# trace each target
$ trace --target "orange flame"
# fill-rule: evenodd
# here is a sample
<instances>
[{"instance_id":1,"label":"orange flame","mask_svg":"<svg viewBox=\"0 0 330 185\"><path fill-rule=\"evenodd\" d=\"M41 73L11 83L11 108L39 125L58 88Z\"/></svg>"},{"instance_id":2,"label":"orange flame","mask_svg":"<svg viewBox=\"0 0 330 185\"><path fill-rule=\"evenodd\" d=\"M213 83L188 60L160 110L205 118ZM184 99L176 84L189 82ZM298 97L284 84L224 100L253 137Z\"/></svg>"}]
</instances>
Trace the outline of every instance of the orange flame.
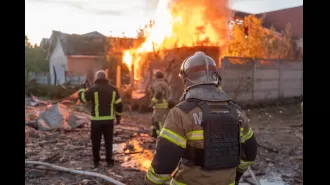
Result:
<instances>
[{"instance_id":1,"label":"orange flame","mask_svg":"<svg viewBox=\"0 0 330 185\"><path fill-rule=\"evenodd\" d=\"M123 60L126 64L128 67L130 71L131 69L133 60L132 59L132 55L127 51L125 51L123 56Z\"/></svg>"},{"instance_id":2,"label":"orange flame","mask_svg":"<svg viewBox=\"0 0 330 185\"><path fill-rule=\"evenodd\" d=\"M228 33L229 11L227 8L227 0L160 0L157 7L155 20L154 24L150 30L146 30L146 40L137 48L125 51L123 58L123 61L130 66L134 64L134 75L137 79L137 70L140 59L139 54L153 51L153 49L157 50L177 48L188 46L186 47L199 46L217 46L223 49L226 45L229 37Z\"/></svg>"}]
</instances>

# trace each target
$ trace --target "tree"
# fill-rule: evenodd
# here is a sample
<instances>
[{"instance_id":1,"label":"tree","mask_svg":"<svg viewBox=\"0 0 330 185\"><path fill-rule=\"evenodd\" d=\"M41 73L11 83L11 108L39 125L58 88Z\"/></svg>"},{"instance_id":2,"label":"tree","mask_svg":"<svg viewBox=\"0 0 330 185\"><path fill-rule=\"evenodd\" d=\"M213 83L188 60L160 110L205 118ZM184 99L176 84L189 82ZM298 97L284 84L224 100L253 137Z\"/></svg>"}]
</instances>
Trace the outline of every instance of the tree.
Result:
<instances>
[{"instance_id":1,"label":"tree","mask_svg":"<svg viewBox=\"0 0 330 185\"><path fill-rule=\"evenodd\" d=\"M236 56L245 57L258 58L262 58L263 50L263 46L262 46L265 33L265 31L263 28L261 19L259 19L253 15L250 15L246 17L245 16L243 25L239 25L235 23L232 32L232 38L229 43L227 53L228 56Z\"/></svg>"},{"instance_id":2,"label":"tree","mask_svg":"<svg viewBox=\"0 0 330 185\"><path fill-rule=\"evenodd\" d=\"M26 48L30 48L31 46L31 45L27 36L26 34L25 36L25 46Z\"/></svg>"},{"instance_id":3,"label":"tree","mask_svg":"<svg viewBox=\"0 0 330 185\"><path fill-rule=\"evenodd\" d=\"M297 51L296 44L292 37L291 25L288 23L285 30L283 34L277 33L273 26L269 29L264 28L262 24L263 22L263 18L258 18L254 15L250 15L244 18L243 25L239 25L235 23L233 29L232 34L232 38L229 42L228 48L226 54L228 56L233 56L253 58L283 59L297 59Z\"/></svg>"},{"instance_id":4,"label":"tree","mask_svg":"<svg viewBox=\"0 0 330 185\"><path fill-rule=\"evenodd\" d=\"M25 67L26 71L41 72L48 72L49 70L49 63L46 59L46 53L42 51L42 50L36 43L33 47L31 44L27 36L25 36Z\"/></svg>"}]
</instances>

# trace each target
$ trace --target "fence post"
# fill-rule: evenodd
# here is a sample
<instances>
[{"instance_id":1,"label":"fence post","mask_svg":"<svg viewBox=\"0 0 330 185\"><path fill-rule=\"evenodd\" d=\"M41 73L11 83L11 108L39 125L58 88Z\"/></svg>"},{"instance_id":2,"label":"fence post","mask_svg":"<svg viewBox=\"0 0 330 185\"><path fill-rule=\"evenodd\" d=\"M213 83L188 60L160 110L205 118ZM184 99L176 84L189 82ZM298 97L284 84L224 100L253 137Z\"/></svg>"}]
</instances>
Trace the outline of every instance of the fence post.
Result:
<instances>
[{"instance_id":1,"label":"fence post","mask_svg":"<svg viewBox=\"0 0 330 185\"><path fill-rule=\"evenodd\" d=\"M252 100L255 101L255 88L256 84L255 86L256 80L256 60L252 60Z\"/></svg>"},{"instance_id":2,"label":"fence post","mask_svg":"<svg viewBox=\"0 0 330 185\"><path fill-rule=\"evenodd\" d=\"M279 93L278 91L278 98L283 98L284 95L282 91L283 91L282 88L283 75L283 71L282 67L283 61L281 60L279 60L279 76L278 89Z\"/></svg>"}]
</instances>

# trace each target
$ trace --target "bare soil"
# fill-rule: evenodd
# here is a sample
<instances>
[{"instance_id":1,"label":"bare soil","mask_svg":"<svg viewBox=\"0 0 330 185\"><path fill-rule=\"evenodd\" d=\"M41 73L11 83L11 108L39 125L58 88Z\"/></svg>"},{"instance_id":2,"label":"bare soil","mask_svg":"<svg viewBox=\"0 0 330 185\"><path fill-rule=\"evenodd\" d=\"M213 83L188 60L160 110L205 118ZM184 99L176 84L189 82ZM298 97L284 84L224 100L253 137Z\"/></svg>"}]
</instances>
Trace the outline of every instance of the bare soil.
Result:
<instances>
[{"instance_id":1,"label":"bare soil","mask_svg":"<svg viewBox=\"0 0 330 185\"><path fill-rule=\"evenodd\" d=\"M43 132L35 130L30 127L25 127L29 134L26 146L26 160L42 161L61 166L80 170L98 172L114 178L128 185L141 185L147 168L150 164L152 157L152 151L155 146L155 140L147 135L151 122L151 114L142 114L134 113L130 115L124 114L122 124L115 127L114 148L114 156L116 163L114 167L110 168L105 167L105 162L103 161L98 169L92 169L92 155L89 128L88 124L83 128L79 128L69 132ZM249 119L259 144L258 153L256 164L251 167L259 179L270 178L275 174L279 175L287 184L294 185L303 184L303 116L300 112L300 103L293 103L288 105L276 105L259 108L244 109ZM98 178L42 169L35 169L42 167L38 166L25 165L25 185L83 185L110 184ZM248 174L245 174L241 184L253 184L253 181ZM101 158L105 159L103 146L101 149Z\"/></svg>"}]
</instances>

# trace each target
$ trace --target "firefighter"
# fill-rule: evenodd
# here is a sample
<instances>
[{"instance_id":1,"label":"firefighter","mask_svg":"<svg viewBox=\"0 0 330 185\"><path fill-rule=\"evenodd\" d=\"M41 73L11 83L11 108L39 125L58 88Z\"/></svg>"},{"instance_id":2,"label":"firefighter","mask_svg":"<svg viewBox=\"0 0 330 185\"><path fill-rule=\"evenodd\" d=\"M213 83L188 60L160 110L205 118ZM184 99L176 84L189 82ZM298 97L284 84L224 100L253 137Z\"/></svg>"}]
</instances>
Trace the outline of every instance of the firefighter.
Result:
<instances>
[{"instance_id":1,"label":"firefighter","mask_svg":"<svg viewBox=\"0 0 330 185\"><path fill-rule=\"evenodd\" d=\"M155 154L150 167L148 169L145 179L145 185L163 184L170 179L170 185L234 185L238 183L243 173L253 162L256 158L257 145L255 137L251 128L248 123L248 119L240 107L232 101L230 97L225 93L217 88L219 78L216 69L216 65L213 59L202 52L196 52L194 55L189 57L182 63L179 76L183 80L185 91L180 103L170 110L166 118L165 123L158 137ZM241 149L244 154L244 161L241 157Z\"/></svg>"},{"instance_id":2,"label":"firefighter","mask_svg":"<svg viewBox=\"0 0 330 185\"><path fill-rule=\"evenodd\" d=\"M154 137L157 137L163 125L164 120L168 112L168 100L170 92L168 84L166 83L164 79L164 75L161 71L157 71L154 75L155 79L151 86L150 90L151 98L152 96L150 107L153 107L152 121L152 125L151 129L152 133L151 135Z\"/></svg>"},{"instance_id":3,"label":"firefighter","mask_svg":"<svg viewBox=\"0 0 330 185\"><path fill-rule=\"evenodd\" d=\"M114 161L112 158L113 140L114 118L116 118L117 124L120 124L120 121L123 107L120 96L116 87L110 84L107 78L105 71L101 70L95 73L95 78L94 85L88 89L83 88L79 90L79 97L80 101L86 104L89 102L92 104L91 117L91 136L93 155L94 168L97 168L99 166L100 158L100 149L102 134L104 138L105 147L106 151L106 158L107 166L110 167L114 165Z\"/></svg>"}]
</instances>

